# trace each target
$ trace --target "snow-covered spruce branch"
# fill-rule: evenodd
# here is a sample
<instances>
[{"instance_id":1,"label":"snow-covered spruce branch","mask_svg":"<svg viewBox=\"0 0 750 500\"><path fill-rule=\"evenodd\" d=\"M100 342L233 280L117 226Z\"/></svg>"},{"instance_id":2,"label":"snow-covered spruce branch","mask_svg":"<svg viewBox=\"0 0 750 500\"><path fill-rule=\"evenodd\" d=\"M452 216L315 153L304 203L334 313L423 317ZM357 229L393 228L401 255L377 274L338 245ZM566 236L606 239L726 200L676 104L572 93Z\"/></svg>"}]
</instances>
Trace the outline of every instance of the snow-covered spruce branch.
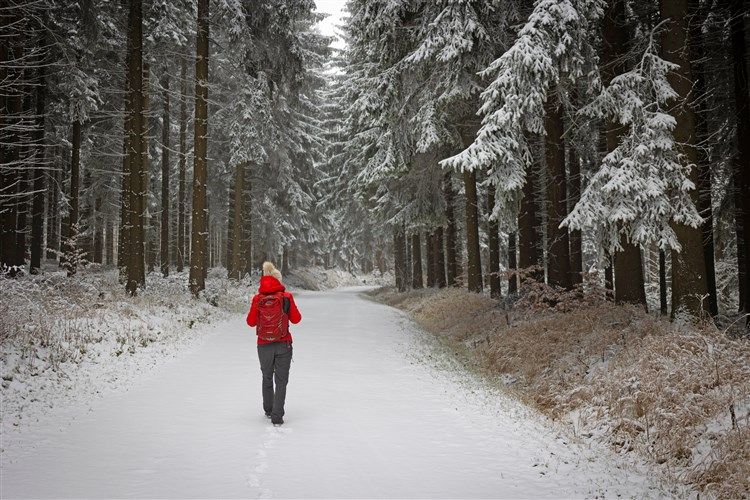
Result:
<instances>
[{"instance_id":1,"label":"snow-covered spruce branch","mask_svg":"<svg viewBox=\"0 0 750 500\"><path fill-rule=\"evenodd\" d=\"M497 75L494 81L481 93L482 105L477 113L484 116L481 127L474 142L462 152L441 162L443 168L488 170L501 182L497 189L510 190L520 189L525 180L525 166L532 161L524 132L544 133L543 121L548 89L558 82L562 73L576 79L582 75L584 46L588 42L587 35L590 27L602 17L605 3L600 0L566 0L562 1L542 0L536 6L512 47L479 74L483 77Z\"/></svg>"},{"instance_id":2,"label":"snow-covered spruce branch","mask_svg":"<svg viewBox=\"0 0 750 500\"><path fill-rule=\"evenodd\" d=\"M595 100L580 111L581 115L608 120L628 127L618 146L603 159L601 167L594 176L577 204L561 225L574 229L589 229L594 231L598 241L612 252L621 249L620 236L626 237L631 243L645 245L654 243L663 249L681 250L681 246L670 224L673 222L697 227L702 221L689 195L695 187L689 178L690 169L695 166L683 163L672 133L677 121L663 109L665 103L678 96L667 80L667 74L676 67L657 55L655 45L651 43L634 69L614 78Z\"/></svg>"},{"instance_id":3,"label":"snow-covered spruce branch","mask_svg":"<svg viewBox=\"0 0 750 500\"><path fill-rule=\"evenodd\" d=\"M526 133L544 134L545 105L549 89L557 85L562 75L575 79L582 76L585 58L583 54L592 53L589 43L590 27L597 24L602 16L605 3L599 0L575 0L557 1L543 0L538 2L524 27L519 32L515 43L500 57L478 74L482 78L496 78L481 94L482 104L477 114L483 115L482 125L473 143L462 152L441 162L443 168L486 170L488 182L495 186L495 204L492 218L499 221L504 228L513 230L521 190L526 181L526 167L533 162L530 146L527 141Z\"/></svg>"}]
</instances>

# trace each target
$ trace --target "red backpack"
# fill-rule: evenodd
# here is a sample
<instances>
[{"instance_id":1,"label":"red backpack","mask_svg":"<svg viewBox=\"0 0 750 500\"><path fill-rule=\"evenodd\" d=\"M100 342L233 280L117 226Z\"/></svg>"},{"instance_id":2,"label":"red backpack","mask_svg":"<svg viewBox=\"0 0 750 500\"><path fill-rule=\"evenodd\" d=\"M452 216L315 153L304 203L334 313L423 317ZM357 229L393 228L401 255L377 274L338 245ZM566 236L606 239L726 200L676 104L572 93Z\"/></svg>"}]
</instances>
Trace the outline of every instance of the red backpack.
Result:
<instances>
[{"instance_id":1,"label":"red backpack","mask_svg":"<svg viewBox=\"0 0 750 500\"><path fill-rule=\"evenodd\" d=\"M290 304L289 299L284 296L283 292L277 292L271 294L263 295L259 298L257 306L258 310L258 317L256 329L256 334L262 339L268 341L279 341L288 334L288 326L289 324L288 315Z\"/></svg>"}]
</instances>

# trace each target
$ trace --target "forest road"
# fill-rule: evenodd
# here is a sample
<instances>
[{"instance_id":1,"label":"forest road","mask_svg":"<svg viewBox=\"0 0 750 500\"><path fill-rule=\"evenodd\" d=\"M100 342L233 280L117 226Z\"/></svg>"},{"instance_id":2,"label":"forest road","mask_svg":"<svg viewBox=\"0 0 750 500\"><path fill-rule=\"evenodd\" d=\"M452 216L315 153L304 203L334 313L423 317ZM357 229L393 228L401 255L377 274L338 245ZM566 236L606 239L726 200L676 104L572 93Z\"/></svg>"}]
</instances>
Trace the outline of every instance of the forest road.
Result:
<instances>
[{"instance_id":1,"label":"forest road","mask_svg":"<svg viewBox=\"0 0 750 500\"><path fill-rule=\"evenodd\" d=\"M590 444L577 443L516 402L483 387L432 348L428 336L416 328L402 313L360 297L355 289L326 292L299 292L294 296L304 319L292 328L295 341L284 427L273 427L263 413L254 333L240 316L224 324L201 345L165 366L157 375L123 393L104 395L93 410L82 414L26 456L2 465L2 498L578 498L609 497L662 498L669 495L660 482Z\"/></svg>"}]
</instances>

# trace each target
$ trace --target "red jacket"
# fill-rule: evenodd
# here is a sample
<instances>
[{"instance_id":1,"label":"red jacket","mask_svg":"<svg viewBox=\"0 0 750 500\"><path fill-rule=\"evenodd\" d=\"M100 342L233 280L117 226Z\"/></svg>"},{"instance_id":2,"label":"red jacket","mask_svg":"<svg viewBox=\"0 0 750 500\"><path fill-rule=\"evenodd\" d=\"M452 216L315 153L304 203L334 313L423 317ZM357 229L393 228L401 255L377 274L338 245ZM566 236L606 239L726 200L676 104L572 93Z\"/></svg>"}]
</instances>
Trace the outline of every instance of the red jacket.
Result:
<instances>
[{"instance_id":1,"label":"red jacket","mask_svg":"<svg viewBox=\"0 0 750 500\"><path fill-rule=\"evenodd\" d=\"M283 292L284 296L288 298L290 302L290 307L288 315L290 323L295 324L301 322L301 315L297 307L291 294L285 291L285 287L273 276L262 276L258 293L253 297L251 307L247 316L247 324L251 327L257 326L257 315L258 317L257 303L261 295L279 292ZM291 331L285 336L278 341L283 342L292 342ZM272 343L272 341L267 341L258 337L258 344L263 344Z\"/></svg>"}]
</instances>

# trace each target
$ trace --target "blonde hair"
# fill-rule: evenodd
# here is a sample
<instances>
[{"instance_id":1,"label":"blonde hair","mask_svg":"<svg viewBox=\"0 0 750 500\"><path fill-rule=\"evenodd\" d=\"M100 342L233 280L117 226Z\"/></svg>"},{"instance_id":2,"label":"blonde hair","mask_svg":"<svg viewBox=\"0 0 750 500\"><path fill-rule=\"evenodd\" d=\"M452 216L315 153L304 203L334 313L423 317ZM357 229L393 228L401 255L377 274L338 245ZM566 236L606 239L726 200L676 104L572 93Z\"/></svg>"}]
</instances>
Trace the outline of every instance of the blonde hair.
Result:
<instances>
[{"instance_id":1,"label":"blonde hair","mask_svg":"<svg viewBox=\"0 0 750 500\"><path fill-rule=\"evenodd\" d=\"M282 276L279 270L275 268L274 264L268 261L264 262L262 267L264 276L272 276L281 282Z\"/></svg>"}]
</instances>

